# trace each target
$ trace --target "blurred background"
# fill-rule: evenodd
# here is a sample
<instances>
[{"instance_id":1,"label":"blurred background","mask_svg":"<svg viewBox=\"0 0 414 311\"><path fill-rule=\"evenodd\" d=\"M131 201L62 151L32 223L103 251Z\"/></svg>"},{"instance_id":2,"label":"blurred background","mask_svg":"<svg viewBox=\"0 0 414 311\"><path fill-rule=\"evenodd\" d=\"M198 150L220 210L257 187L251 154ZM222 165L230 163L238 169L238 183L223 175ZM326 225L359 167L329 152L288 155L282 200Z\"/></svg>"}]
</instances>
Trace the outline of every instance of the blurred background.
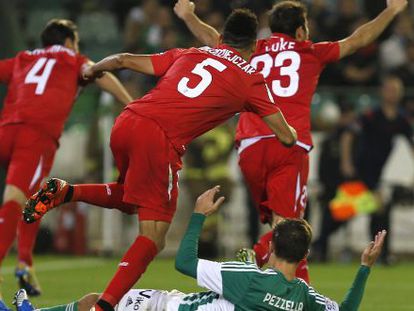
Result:
<instances>
[{"instance_id":1,"label":"blurred background","mask_svg":"<svg viewBox=\"0 0 414 311\"><path fill-rule=\"evenodd\" d=\"M311 151L311 171L308 185L309 201L307 216L314 228L316 241L321 231L323 216L332 193L343 179L339 164L341 153L339 142L342 131L366 111L382 103L381 78L390 72L401 78L405 87L401 108L406 110L412 126L414 126L414 12L412 7L399 17L378 41L340 62L327 67L321 77L319 86L312 102L312 123L315 148ZM46 22L52 18L67 18L77 22L81 41L81 52L96 62L108 55L119 52L154 53L177 47L201 46L172 11L175 1L155 0L0 0L0 58L12 57L19 50L40 47L39 35ZM212 185L221 184L227 198L225 206L215 218L210 219L203 234L201 248L202 256L215 257L232 257L238 248L251 246L262 230L239 171L233 140L237 120L235 119L195 140L189 147L185 159L185 168L181 173L179 206L163 256L172 256L176 250L196 198L203 190ZM117 176L108 145L109 135L114 119L121 109L108 94L103 94L92 85L82 90L65 129L51 176L62 178L74 183L91 183L116 180ZM118 254L123 252L136 236L137 222L135 217L82 204L56 209L44 219L36 251L82 255L87 254ZM381 178L381 187L384 198L390 208L392 231L390 249L391 262L414 256L414 156L405 138L397 138L390 158L387 162ZM347 36L358 26L377 15L385 6L385 1L359 0L308 0L310 30L312 41L338 40ZM357 216L333 232L326 249L316 244L313 260L333 260L350 261L369 239L368 216ZM260 37L267 37L271 33L267 26L267 11L274 2L269 0L195 0L197 15L217 29L221 28L226 17L233 8L248 7L258 14L260 21ZM155 84L156 79L124 70L117 74L133 96L140 97ZM2 86L0 96L2 100L6 89Z\"/></svg>"}]
</instances>

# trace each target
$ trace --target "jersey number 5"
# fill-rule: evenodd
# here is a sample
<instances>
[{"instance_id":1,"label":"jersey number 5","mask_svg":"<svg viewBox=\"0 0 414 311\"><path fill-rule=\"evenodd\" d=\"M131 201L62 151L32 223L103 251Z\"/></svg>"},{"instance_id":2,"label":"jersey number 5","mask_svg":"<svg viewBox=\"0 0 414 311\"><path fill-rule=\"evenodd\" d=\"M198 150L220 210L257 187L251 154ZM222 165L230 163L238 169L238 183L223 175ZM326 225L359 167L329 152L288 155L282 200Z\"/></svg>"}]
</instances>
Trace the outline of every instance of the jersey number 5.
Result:
<instances>
[{"instance_id":1,"label":"jersey number 5","mask_svg":"<svg viewBox=\"0 0 414 311\"><path fill-rule=\"evenodd\" d=\"M52 70L56 62L56 59L48 59L44 57L38 59L38 60L30 70L27 75L24 82L27 84L37 84L35 91L35 95L41 95L43 94L49 78Z\"/></svg>"},{"instance_id":2,"label":"jersey number 5","mask_svg":"<svg viewBox=\"0 0 414 311\"><path fill-rule=\"evenodd\" d=\"M184 77L178 82L177 90L186 97L193 98L197 97L203 93L211 83L213 78L212 75L205 67L210 66L219 71L219 72L223 72L227 67L227 66L216 60L211 58L208 58L201 62L197 64L191 72L201 77L201 81L193 88L189 87L188 84L191 78Z\"/></svg>"},{"instance_id":3,"label":"jersey number 5","mask_svg":"<svg viewBox=\"0 0 414 311\"><path fill-rule=\"evenodd\" d=\"M293 51L284 51L277 54L274 60L273 60L271 55L265 54L258 56L254 57L251 61L251 65L257 69L259 63L263 63L263 68L261 72L266 79L268 77L271 71L272 67L280 67L280 75L289 77L289 84L285 87L281 85L281 80L273 80L271 84L273 93L279 97L289 97L295 95L298 90L299 84L299 77L298 72L300 65L301 61L300 56L297 52ZM290 64L284 67L284 64L286 60L290 60Z\"/></svg>"}]
</instances>

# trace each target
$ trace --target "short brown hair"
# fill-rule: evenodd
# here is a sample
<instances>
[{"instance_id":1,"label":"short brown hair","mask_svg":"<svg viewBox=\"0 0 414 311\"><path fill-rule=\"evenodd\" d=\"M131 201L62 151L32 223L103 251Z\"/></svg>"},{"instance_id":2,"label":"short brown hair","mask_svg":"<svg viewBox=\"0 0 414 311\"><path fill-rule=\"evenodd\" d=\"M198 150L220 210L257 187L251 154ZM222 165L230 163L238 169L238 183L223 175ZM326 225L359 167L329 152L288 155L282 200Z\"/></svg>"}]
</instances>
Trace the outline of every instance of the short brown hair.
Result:
<instances>
[{"instance_id":1,"label":"short brown hair","mask_svg":"<svg viewBox=\"0 0 414 311\"><path fill-rule=\"evenodd\" d=\"M41 34L41 39L43 47L54 45L64 45L66 39L68 38L75 41L75 34L77 31L77 27L75 23L69 20L63 19L51 19L47 24Z\"/></svg>"},{"instance_id":2,"label":"short brown hair","mask_svg":"<svg viewBox=\"0 0 414 311\"><path fill-rule=\"evenodd\" d=\"M306 257L309 249L312 238L312 230L308 222L302 219L284 219L276 225L273 231L272 241L274 248L274 254L279 258L285 260L290 263L297 263Z\"/></svg>"},{"instance_id":3,"label":"short brown hair","mask_svg":"<svg viewBox=\"0 0 414 311\"><path fill-rule=\"evenodd\" d=\"M284 0L274 5L270 12L269 19L269 27L273 33L280 33L288 35L294 38L297 28L301 27L305 27L306 22L307 10L303 3L298 1L288 0Z\"/></svg>"},{"instance_id":4,"label":"short brown hair","mask_svg":"<svg viewBox=\"0 0 414 311\"><path fill-rule=\"evenodd\" d=\"M251 11L247 9L235 9L228 17L225 22L223 30L223 43L227 44L232 47L242 49L247 49L256 41L258 24L257 16Z\"/></svg>"}]
</instances>

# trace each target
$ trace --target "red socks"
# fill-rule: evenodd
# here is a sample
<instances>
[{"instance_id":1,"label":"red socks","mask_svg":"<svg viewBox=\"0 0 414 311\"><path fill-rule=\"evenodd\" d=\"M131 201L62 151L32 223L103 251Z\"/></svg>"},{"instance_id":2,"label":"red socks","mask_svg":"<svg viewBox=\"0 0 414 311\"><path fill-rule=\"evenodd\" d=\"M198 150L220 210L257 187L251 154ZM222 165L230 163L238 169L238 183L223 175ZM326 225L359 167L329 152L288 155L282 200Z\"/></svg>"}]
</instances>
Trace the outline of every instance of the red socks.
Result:
<instances>
[{"instance_id":1,"label":"red socks","mask_svg":"<svg viewBox=\"0 0 414 311\"><path fill-rule=\"evenodd\" d=\"M273 231L270 231L260 237L259 241L253 246L253 250L255 251L256 255L256 262L259 267L263 267L268 261L270 256L269 246L270 242L272 239L272 235Z\"/></svg>"},{"instance_id":2,"label":"red socks","mask_svg":"<svg viewBox=\"0 0 414 311\"><path fill-rule=\"evenodd\" d=\"M0 263L4 259L16 236L18 223L22 216L22 210L20 205L15 201L9 201L5 203L0 207Z\"/></svg>"},{"instance_id":3,"label":"red socks","mask_svg":"<svg viewBox=\"0 0 414 311\"><path fill-rule=\"evenodd\" d=\"M18 225L18 255L19 261L24 263L31 267L33 264L33 249L35 245L37 235L40 225L40 221L30 224L26 224L21 218Z\"/></svg>"},{"instance_id":4,"label":"red socks","mask_svg":"<svg viewBox=\"0 0 414 311\"><path fill-rule=\"evenodd\" d=\"M158 253L156 244L148 238L144 236L138 236L135 241L126 253L120 262L118 270L100 298L113 306L115 306L121 299L132 287L138 280L145 271L147 267ZM94 305L98 310L103 308L102 307Z\"/></svg>"},{"instance_id":5,"label":"red socks","mask_svg":"<svg viewBox=\"0 0 414 311\"><path fill-rule=\"evenodd\" d=\"M270 231L263 235L259 240L254 246L253 249L256 254L256 261L258 266L261 267L267 263L269 259L270 255L269 248L269 244L272 239L272 235L273 231ZM300 262L296 271L296 277L300 278L304 280L309 284L309 273L306 259Z\"/></svg>"},{"instance_id":6,"label":"red socks","mask_svg":"<svg viewBox=\"0 0 414 311\"><path fill-rule=\"evenodd\" d=\"M91 204L111 209L117 209L124 213L131 214L136 214L136 206L129 204L123 202L124 188L123 184L115 183L110 183L106 184L81 184L73 186L74 192L71 201L80 201Z\"/></svg>"}]
</instances>

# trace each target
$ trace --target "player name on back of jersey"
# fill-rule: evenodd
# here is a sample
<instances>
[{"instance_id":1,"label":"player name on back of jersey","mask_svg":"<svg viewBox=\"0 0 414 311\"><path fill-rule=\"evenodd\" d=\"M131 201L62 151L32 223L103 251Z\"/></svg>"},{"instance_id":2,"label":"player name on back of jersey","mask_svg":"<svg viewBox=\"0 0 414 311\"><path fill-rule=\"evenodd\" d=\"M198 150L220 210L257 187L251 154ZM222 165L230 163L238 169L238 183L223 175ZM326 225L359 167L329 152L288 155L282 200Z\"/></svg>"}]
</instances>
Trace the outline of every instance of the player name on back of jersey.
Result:
<instances>
[{"instance_id":1,"label":"player name on back of jersey","mask_svg":"<svg viewBox=\"0 0 414 311\"><path fill-rule=\"evenodd\" d=\"M268 52L277 52L287 50L291 50L295 48L295 46L296 42L292 41L287 41L282 37L271 37L274 38L278 38L281 40L277 42L270 41L274 43L265 46L265 51Z\"/></svg>"},{"instance_id":2,"label":"player name on back of jersey","mask_svg":"<svg viewBox=\"0 0 414 311\"><path fill-rule=\"evenodd\" d=\"M303 303L285 299L269 293L267 293L262 301L279 310L294 311L302 311L303 309Z\"/></svg>"},{"instance_id":3,"label":"player name on back of jersey","mask_svg":"<svg viewBox=\"0 0 414 311\"><path fill-rule=\"evenodd\" d=\"M63 46L59 45L54 45L46 48L38 49L36 49L31 51L29 50L28 50L24 52L30 55L39 55L49 53L65 52L72 56L76 55L77 54L73 51Z\"/></svg>"},{"instance_id":4,"label":"player name on back of jersey","mask_svg":"<svg viewBox=\"0 0 414 311\"><path fill-rule=\"evenodd\" d=\"M236 54L232 51L227 49L221 49L211 48L206 46L199 49L207 52L213 55L227 60L236 65L248 74L252 74L256 72L255 68L254 68L245 60L240 56Z\"/></svg>"}]
</instances>

